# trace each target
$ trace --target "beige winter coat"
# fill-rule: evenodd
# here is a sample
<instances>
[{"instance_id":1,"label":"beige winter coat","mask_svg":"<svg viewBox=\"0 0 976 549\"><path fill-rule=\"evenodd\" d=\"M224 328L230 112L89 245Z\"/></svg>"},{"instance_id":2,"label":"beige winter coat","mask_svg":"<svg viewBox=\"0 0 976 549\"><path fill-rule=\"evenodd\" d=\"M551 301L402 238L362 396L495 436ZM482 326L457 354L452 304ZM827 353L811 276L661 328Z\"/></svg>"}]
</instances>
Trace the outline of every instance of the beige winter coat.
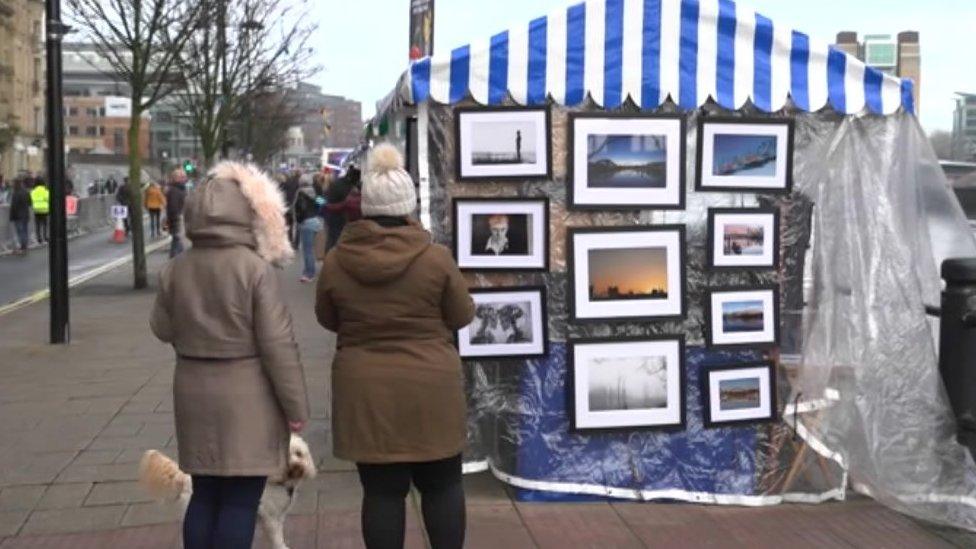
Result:
<instances>
[{"instance_id":1,"label":"beige winter coat","mask_svg":"<svg viewBox=\"0 0 976 549\"><path fill-rule=\"evenodd\" d=\"M287 240L283 201L276 185L256 169L233 163L221 163L211 172L210 178L188 197L184 215L187 235L194 247L171 261L161 273L160 286L150 323L156 337L174 346L177 356L174 380L174 406L180 467L190 474L225 476L260 476L277 474L285 470L289 438L288 421L305 421L309 417L305 381L289 313L280 294L275 265L289 259L293 253Z\"/></svg>"},{"instance_id":2,"label":"beige winter coat","mask_svg":"<svg viewBox=\"0 0 976 549\"><path fill-rule=\"evenodd\" d=\"M368 219L347 224L337 246L327 254L318 284L316 310L319 323L338 334L337 349L332 368L334 454L341 459L369 463L437 461L460 453L466 442L466 407L460 357L453 343L453 331L470 323L475 310L466 282L447 248L431 243L430 235L414 221L407 226L385 228Z\"/></svg>"}]
</instances>

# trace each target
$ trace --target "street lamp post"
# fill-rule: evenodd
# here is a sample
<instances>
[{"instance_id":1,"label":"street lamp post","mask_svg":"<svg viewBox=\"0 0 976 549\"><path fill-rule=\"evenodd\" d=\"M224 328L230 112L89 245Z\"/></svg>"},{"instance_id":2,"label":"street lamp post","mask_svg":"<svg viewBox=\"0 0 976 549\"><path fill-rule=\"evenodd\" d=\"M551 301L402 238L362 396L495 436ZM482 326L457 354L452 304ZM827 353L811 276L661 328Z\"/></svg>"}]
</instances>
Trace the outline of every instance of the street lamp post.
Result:
<instances>
[{"instance_id":1,"label":"street lamp post","mask_svg":"<svg viewBox=\"0 0 976 549\"><path fill-rule=\"evenodd\" d=\"M46 97L47 139L48 145L47 168L50 191L50 240L49 244L50 296L50 341L54 344L67 343L70 339L68 284L68 263L66 225L65 152L63 128L62 67L62 39L68 28L61 21L60 0L46 0L47 37L46 45L47 84Z\"/></svg>"}]
</instances>

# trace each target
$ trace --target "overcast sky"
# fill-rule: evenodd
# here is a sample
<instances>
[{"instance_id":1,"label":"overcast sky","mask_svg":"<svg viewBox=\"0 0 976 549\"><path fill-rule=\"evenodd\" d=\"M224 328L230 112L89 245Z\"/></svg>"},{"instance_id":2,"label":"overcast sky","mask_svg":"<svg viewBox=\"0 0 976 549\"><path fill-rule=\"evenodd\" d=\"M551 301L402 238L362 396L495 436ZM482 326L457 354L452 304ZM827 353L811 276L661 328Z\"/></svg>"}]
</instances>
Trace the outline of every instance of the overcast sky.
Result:
<instances>
[{"instance_id":1,"label":"overcast sky","mask_svg":"<svg viewBox=\"0 0 976 549\"><path fill-rule=\"evenodd\" d=\"M897 33L903 30L919 30L922 55L921 120L926 129L951 129L954 91L976 92L976 59L970 46L976 26L976 0L741 0L742 4L749 5L773 20L831 42L839 30L854 30L860 33ZM310 5L321 27L314 44L325 70L315 79L329 93L343 95L363 102L365 116L373 114L375 101L389 93L408 62L408 24L409 0L316 0ZM564 0L435 0L435 52L446 52L475 38L488 36L575 2Z\"/></svg>"}]
</instances>

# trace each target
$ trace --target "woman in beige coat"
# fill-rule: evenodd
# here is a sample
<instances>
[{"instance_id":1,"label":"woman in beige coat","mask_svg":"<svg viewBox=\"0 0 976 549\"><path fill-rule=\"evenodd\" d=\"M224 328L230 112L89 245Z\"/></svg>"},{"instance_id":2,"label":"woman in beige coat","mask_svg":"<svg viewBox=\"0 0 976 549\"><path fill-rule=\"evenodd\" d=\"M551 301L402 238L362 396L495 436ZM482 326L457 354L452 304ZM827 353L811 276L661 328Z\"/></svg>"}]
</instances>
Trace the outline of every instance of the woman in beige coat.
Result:
<instances>
[{"instance_id":1,"label":"woman in beige coat","mask_svg":"<svg viewBox=\"0 0 976 549\"><path fill-rule=\"evenodd\" d=\"M433 549L459 549L463 546L465 521L464 497L461 482L461 455L466 439L466 411L460 358L453 344L453 331L466 325L473 319L474 306L465 281L447 248L433 244L429 233L410 217L417 205L414 185L395 148L381 144L371 153L360 200L364 219L346 225L337 246L328 252L318 284L316 310L320 324L339 334L333 366L333 431L335 456L356 462L365 493L362 508L363 533L367 549L400 549L404 542L405 498L412 482L421 491L424 523Z\"/></svg>"},{"instance_id":2,"label":"woman in beige coat","mask_svg":"<svg viewBox=\"0 0 976 549\"><path fill-rule=\"evenodd\" d=\"M309 418L305 382L289 313L280 294L275 267L290 259L293 253L287 237L283 199L275 184L254 166L225 162L218 165L187 199L184 215L187 235L194 247L165 266L151 320L152 330L159 339L173 345L177 358L174 380L174 406L180 467L193 477L193 491L184 522L185 548L246 548L251 546L257 509L267 477L285 471L290 431L299 432Z\"/></svg>"}]
</instances>

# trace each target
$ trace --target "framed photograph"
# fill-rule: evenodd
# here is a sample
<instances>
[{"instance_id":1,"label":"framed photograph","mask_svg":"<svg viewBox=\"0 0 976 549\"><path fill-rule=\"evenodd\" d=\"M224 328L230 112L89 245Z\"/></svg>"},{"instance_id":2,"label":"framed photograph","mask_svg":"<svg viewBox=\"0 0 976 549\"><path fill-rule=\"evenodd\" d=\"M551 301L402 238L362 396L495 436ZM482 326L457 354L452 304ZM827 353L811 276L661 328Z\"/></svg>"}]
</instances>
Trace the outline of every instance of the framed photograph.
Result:
<instances>
[{"instance_id":1,"label":"framed photograph","mask_svg":"<svg viewBox=\"0 0 976 549\"><path fill-rule=\"evenodd\" d=\"M699 121L696 191L742 191L772 193L789 193L792 186L794 124L792 119L702 117Z\"/></svg>"},{"instance_id":2,"label":"framed photograph","mask_svg":"<svg viewBox=\"0 0 976 549\"><path fill-rule=\"evenodd\" d=\"M454 200L454 249L459 267L463 270L531 270L546 271L548 266L549 206L548 199L499 198L487 199L459 198Z\"/></svg>"},{"instance_id":3,"label":"framed photograph","mask_svg":"<svg viewBox=\"0 0 976 549\"><path fill-rule=\"evenodd\" d=\"M548 108L497 108L474 107L455 109L457 143L456 148L459 181L491 179L548 179L551 175L550 156L550 114Z\"/></svg>"},{"instance_id":4,"label":"framed photograph","mask_svg":"<svg viewBox=\"0 0 976 549\"><path fill-rule=\"evenodd\" d=\"M710 208L708 212L708 266L716 270L737 269L775 269L779 264L779 212L774 209L755 208L751 209Z\"/></svg>"},{"instance_id":5,"label":"framed photograph","mask_svg":"<svg viewBox=\"0 0 976 549\"><path fill-rule=\"evenodd\" d=\"M475 318L470 325L458 331L457 336L458 347L461 358L529 358L545 356L548 350L547 316L545 288L541 286L474 289L471 293L476 309Z\"/></svg>"},{"instance_id":6,"label":"framed photograph","mask_svg":"<svg viewBox=\"0 0 976 549\"><path fill-rule=\"evenodd\" d=\"M748 289L716 289L708 291L706 307L706 343L712 347L737 347L741 346L760 347L774 346L778 343L779 331L779 290L777 285Z\"/></svg>"},{"instance_id":7,"label":"framed photograph","mask_svg":"<svg viewBox=\"0 0 976 549\"><path fill-rule=\"evenodd\" d=\"M680 209L684 208L685 118L677 115L643 115L595 113L571 113L569 117L569 153L570 207L577 209Z\"/></svg>"},{"instance_id":8,"label":"framed photograph","mask_svg":"<svg viewBox=\"0 0 976 549\"><path fill-rule=\"evenodd\" d=\"M655 226L588 228L571 228L568 232L568 266L572 295L570 299L572 319L577 321L598 320L654 320L683 318L685 314L685 229L683 225L661 225Z\"/></svg>"},{"instance_id":9,"label":"framed photograph","mask_svg":"<svg viewBox=\"0 0 976 549\"><path fill-rule=\"evenodd\" d=\"M595 339L569 342L569 379L568 383L571 425L574 431L625 429L682 429L685 423L684 337L680 335L656 338L628 339Z\"/></svg>"},{"instance_id":10,"label":"framed photograph","mask_svg":"<svg viewBox=\"0 0 976 549\"><path fill-rule=\"evenodd\" d=\"M775 373L775 366L769 362L748 365L714 367L707 369L702 379L702 393L704 400L704 424L706 428L719 427L730 424L745 423L758 423L772 421L777 418L777 407Z\"/></svg>"}]
</instances>

